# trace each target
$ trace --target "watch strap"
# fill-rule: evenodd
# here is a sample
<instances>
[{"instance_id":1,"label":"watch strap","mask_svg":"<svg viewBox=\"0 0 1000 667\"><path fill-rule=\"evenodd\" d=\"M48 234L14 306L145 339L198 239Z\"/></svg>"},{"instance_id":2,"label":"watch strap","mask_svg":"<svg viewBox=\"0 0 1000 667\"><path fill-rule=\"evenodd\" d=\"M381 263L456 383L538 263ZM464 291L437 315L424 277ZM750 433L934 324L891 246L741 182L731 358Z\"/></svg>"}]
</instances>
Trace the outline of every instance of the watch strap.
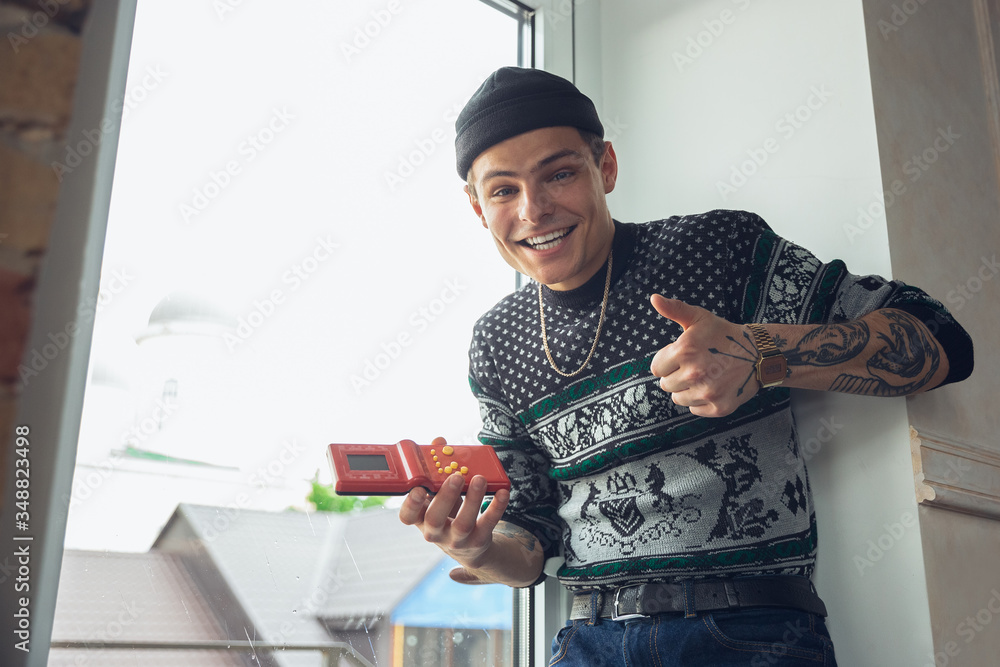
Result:
<instances>
[{"instance_id":1,"label":"watch strap","mask_svg":"<svg viewBox=\"0 0 1000 667\"><path fill-rule=\"evenodd\" d=\"M761 357L770 356L781 353L775 344L772 338L763 325L756 323L750 323L746 325L750 331L754 340L754 343Z\"/></svg>"},{"instance_id":2,"label":"watch strap","mask_svg":"<svg viewBox=\"0 0 1000 667\"><path fill-rule=\"evenodd\" d=\"M755 364L756 376L762 388L767 388L779 386L784 382L787 369L787 361L784 355L777 347L765 327L757 323L750 323L746 325L752 334L759 356Z\"/></svg>"}]
</instances>

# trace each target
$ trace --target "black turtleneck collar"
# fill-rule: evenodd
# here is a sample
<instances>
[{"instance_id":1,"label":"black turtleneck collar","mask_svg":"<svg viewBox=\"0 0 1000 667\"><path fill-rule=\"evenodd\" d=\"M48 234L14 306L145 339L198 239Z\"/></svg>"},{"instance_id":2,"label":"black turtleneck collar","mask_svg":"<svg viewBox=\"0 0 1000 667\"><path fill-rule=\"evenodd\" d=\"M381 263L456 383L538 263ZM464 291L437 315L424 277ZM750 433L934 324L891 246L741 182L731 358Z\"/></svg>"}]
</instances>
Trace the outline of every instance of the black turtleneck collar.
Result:
<instances>
[{"instance_id":1,"label":"black turtleneck collar","mask_svg":"<svg viewBox=\"0 0 1000 667\"><path fill-rule=\"evenodd\" d=\"M585 283L579 287L571 290L559 291L543 286L543 297L546 303L571 308L588 308L603 300L607 266L607 260L598 271ZM612 247L613 266L612 275L612 287L628 268L635 245L635 232L634 225L620 223L616 220L614 221L615 230Z\"/></svg>"}]
</instances>

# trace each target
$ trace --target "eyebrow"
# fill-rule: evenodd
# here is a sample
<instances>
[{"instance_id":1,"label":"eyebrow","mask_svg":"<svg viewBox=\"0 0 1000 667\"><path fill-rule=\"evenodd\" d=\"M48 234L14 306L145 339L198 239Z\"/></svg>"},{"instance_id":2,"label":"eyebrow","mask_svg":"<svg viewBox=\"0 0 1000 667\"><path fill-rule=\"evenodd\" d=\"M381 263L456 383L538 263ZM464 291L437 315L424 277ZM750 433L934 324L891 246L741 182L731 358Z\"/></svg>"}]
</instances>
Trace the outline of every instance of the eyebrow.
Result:
<instances>
[{"instance_id":1,"label":"eyebrow","mask_svg":"<svg viewBox=\"0 0 1000 667\"><path fill-rule=\"evenodd\" d=\"M580 158L582 155L577 151L570 149L564 149L542 159L533 167L529 170L529 174L535 173L552 163L569 156ZM518 173L508 170L491 170L481 177L480 182L483 183L493 178L502 177L516 177Z\"/></svg>"}]
</instances>

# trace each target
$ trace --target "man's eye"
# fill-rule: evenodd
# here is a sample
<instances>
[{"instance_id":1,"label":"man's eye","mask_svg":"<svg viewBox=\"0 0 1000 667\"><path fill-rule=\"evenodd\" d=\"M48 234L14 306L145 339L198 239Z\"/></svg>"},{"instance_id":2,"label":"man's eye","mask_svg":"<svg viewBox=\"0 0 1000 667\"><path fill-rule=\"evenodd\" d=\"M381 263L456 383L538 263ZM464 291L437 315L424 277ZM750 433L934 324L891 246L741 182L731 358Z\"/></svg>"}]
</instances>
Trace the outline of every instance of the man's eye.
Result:
<instances>
[{"instance_id":1,"label":"man's eye","mask_svg":"<svg viewBox=\"0 0 1000 667\"><path fill-rule=\"evenodd\" d=\"M560 171L555 174L551 179L555 181L563 180L571 176L573 172L567 171Z\"/></svg>"},{"instance_id":2,"label":"man's eye","mask_svg":"<svg viewBox=\"0 0 1000 667\"><path fill-rule=\"evenodd\" d=\"M513 193L513 188L501 188L493 192L493 197L502 197L507 196Z\"/></svg>"}]
</instances>

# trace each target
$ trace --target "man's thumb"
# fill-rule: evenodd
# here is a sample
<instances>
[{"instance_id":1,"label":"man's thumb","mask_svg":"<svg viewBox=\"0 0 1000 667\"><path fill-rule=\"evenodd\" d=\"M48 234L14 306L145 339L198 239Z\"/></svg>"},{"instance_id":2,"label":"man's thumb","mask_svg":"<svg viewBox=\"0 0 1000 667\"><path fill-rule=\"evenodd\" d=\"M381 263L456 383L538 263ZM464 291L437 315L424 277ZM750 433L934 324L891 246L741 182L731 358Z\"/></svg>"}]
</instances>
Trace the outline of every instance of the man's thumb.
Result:
<instances>
[{"instance_id":1,"label":"man's thumb","mask_svg":"<svg viewBox=\"0 0 1000 667\"><path fill-rule=\"evenodd\" d=\"M653 306L660 315L678 324L685 330L695 322L700 309L677 299L668 299L659 294L653 294L651 297L651 302Z\"/></svg>"},{"instance_id":2,"label":"man's thumb","mask_svg":"<svg viewBox=\"0 0 1000 667\"><path fill-rule=\"evenodd\" d=\"M449 575L450 578L458 583L470 585L479 585L489 583L491 583L483 581L461 566L450 570Z\"/></svg>"}]
</instances>

